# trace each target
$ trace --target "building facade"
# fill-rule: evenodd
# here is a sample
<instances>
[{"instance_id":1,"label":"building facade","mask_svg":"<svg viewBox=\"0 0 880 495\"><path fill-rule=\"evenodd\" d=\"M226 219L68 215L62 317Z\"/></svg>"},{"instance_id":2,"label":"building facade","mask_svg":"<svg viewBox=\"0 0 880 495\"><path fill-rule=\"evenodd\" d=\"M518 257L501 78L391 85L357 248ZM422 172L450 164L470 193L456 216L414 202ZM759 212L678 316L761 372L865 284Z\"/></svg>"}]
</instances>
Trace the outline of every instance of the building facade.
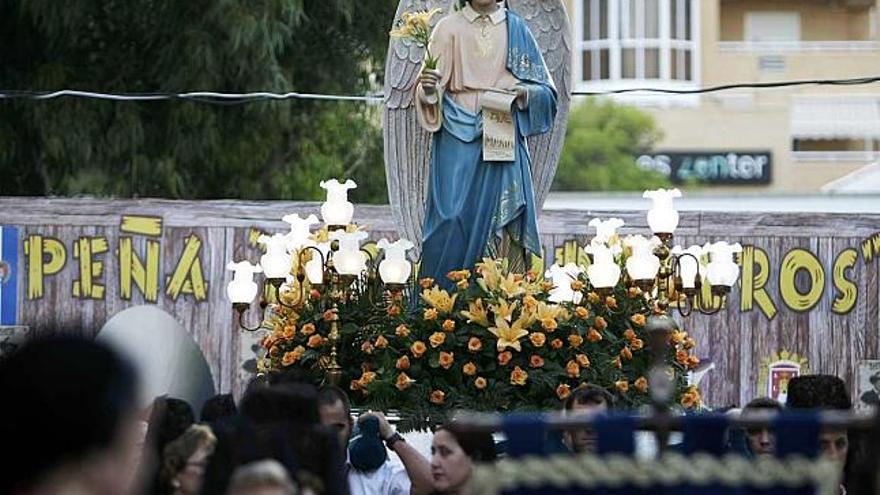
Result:
<instances>
[{"instance_id":1,"label":"building facade","mask_svg":"<svg viewBox=\"0 0 880 495\"><path fill-rule=\"evenodd\" d=\"M576 91L601 91L649 87L673 90L687 90L738 83L857 78L880 76L880 43L878 39L878 0L569 0L573 37L573 86ZM774 89L735 89L705 94L677 95L638 92L614 96L651 112L665 135L651 153L637 158L640 165L670 174L674 182L699 183L712 189L784 192L815 192L835 187L843 177L856 175L880 158L880 83L842 86L803 86Z\"/></svg>"}]
</instances>

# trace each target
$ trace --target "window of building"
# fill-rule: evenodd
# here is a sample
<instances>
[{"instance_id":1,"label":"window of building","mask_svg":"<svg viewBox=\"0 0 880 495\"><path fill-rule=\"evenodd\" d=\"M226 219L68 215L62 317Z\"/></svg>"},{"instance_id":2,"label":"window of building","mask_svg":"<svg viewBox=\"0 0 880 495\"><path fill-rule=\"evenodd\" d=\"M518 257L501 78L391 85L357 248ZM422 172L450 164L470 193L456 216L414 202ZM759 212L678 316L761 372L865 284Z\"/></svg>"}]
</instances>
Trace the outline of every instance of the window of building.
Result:
<instances>
[{"instance_id":1,"label":"window of building","mask_svg":"<svg viewBox=\"0 0 880 495\"><path fill-rule=\"evenodd\" d=\"M763 11L759 12L748 12L745 17L745 41L751 42L786 41L799 41L801 37L800 15L796 12Z\"/></svg>"},{"instance_id":2,"label":"window of building","mask_svg":"<svg viewBox=\"0 0 880 495\"><path fill-rule=\"evenodd\" d=\"M697 43L696 37L699 0L575 0L575 33L578 37L577 48L581 55L575 57L575 74L581 84L621 81L643 81L647 80L696 83Z\"/></svg>"}]
</instances>

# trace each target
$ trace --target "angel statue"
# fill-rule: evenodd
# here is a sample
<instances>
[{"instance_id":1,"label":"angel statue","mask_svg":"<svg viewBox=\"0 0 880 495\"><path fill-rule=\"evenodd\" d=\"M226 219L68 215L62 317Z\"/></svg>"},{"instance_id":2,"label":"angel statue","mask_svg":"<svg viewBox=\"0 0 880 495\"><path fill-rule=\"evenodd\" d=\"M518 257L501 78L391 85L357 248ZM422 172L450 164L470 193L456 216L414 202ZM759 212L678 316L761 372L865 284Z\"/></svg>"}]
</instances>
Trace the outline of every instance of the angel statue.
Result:
<instances>
[{"instance_id":1,"label":"angel statue","mask_svg":"<svg viewBox=\"0 0 880 495\"><path fill-rule=\"evenodd\" d=\"M430 20L434 10L444 14L434 27L428 43L420 42L414 31L424 34L424 30L404 28L393 31L386 72L385 155L390 198L395 218L408 238L421 240L421 274L448 286L445 275L450 271L471 267L484 256L508 258L512 270L524 272L531 254L542 254L536 217L553 179L568 113L570 65L570 39L568 18L561 0L437 0L400 0L397 24Z\"/></svg>"}]
</instances>

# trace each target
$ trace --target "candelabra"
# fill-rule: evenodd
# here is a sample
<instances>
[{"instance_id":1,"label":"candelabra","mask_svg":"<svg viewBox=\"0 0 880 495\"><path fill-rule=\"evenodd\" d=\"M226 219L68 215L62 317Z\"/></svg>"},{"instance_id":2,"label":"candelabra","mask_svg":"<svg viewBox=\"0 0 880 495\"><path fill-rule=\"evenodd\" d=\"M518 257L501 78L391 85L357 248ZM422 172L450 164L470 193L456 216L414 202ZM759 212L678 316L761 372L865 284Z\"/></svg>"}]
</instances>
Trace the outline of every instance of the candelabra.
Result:
<instances>
[{"instance_id":1,"label":"candelabra","mask_svg":"<svg viewBox=\"0 0 880 495\"><path fill-rule=\"evenodd\" d=\"M244 316L259 293L261 313L272 303L278 311L289 310L298 311L311 304L316 312L329 315L327 337L330 344L330 354L322 364L327 383L338 384L343 373L337 359L340 334L338 315L339 303L364 300L369 304L384 304L386 295L390 298L398 297L415 285L413 263L407 260L406 253L414 245L404 238L392 243L384 238L377 243L383 254L380 258L360 245L369 235L352 223L354 208L347 198L347 191L357 186L352 180L341 183L335 179L321 182L321 187L327 190L327 199L320 208L325 228L315 234L311 230L312 226L320 223L315 214L302 219L298 214L285 215L282 220L291 226L290 232L259 236L258 243L265 245L265 253L261 256L259 266L245 261L228 264L227 268L235 273L233 279L227 286L227 292L241 328L248 331L257 331L262 325L251 327L244 324ZM253 279L253 275L262 273L266 279L261 289Z\"/></svg>"}]
</instances>

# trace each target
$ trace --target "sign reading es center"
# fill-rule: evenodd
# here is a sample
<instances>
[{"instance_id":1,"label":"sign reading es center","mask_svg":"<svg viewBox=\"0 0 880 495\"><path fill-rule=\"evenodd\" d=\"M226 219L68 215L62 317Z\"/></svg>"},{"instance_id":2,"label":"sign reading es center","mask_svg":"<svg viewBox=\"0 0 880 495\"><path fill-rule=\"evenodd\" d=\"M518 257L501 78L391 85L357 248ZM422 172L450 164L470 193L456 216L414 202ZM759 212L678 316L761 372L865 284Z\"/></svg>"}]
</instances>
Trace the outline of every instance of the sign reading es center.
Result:
<instances>
[{"instance_id":1,"label":"sign reading es center","mask_svg":"<svg viewBox=\"0 0 880 495\"><path fill-rule=\"evenodd\" d=\"M748 185L769 184L771 177L772 153L768 151L758 152L747 151L723 152L661 152L639 156L636 161L640 167L657 171L668 177L675 184L694 182L705 184Z\"/></svg>"}]
</instances>

